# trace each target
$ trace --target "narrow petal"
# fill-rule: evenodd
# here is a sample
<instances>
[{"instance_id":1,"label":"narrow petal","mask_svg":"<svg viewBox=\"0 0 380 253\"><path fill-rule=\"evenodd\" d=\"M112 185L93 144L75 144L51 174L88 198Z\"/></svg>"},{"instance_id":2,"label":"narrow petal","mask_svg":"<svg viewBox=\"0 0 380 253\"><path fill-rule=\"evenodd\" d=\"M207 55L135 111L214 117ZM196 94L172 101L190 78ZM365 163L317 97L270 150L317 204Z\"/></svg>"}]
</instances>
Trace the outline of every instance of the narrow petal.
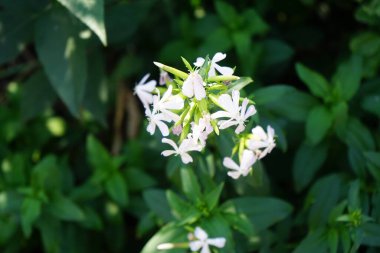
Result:
<instances>
[{"instance_id":1,"label":"narrow petal","mask_svg":"<svg viewBox=\"0 0 380 253\"><path fill-rule=\"evenodd\" d=\"M189 246L191 250L191 251L195 252L200 250L204 243L200 241L191 241L189 244Z\"/></svg>"},{"instance_id":2,"label":"narrow petal","mask_svg":"<svg viewBox=\"0 0 380 253\"><path fill-rule=\"evenodd\" d=\"M231 119L226 121L223 120L219 121L219 128L221 129L225 129L227 128L235 125L239 123L235 120Z\"/></svg>"},{"instance_id":3,"label":"narrow petal","mask_svg":"<svg viewBox=\"0 0 380 253\"><path fill-rule=\"evenodd\" d=\"M255 114L256 114L256 110L254 106L252 105L250 106L249 106L247 111L245 112L244 119L245 120L249 117Z\"/></svg>"},{"instance_id":4,"label":"narrow petal","mask_svg":"<svg viewBox=\"0 0 380 253\"><path fill-rule=\"evenodd\" d=\"M264 140L267 139L267 136L265 132L261 126L256 126L256 127L252 129L252 134L253 134L255 139L260 139Z\"/></svg>"},{"instance_id":5,"label":"narrow petal","mask_svg":"<svg viewBox=\"0 0 380 253\"><path fill-rule=\"evenodd\" d=\"M156 126L152 121L148 124L147 129L147 131L152 135L153 135L155 131Z\"/></svg>"},{"instance_id":6,"label":"narrow petal","mask_svg":"<svg viewBox=\"0 0 380 253\"><path fill-rule=\"evenodd\" d=\"M212 61L213 62L218 62L226 58L226 54L220 53L222 52L218 52L213 56Z\"/></svg>"},{"instance_id":7,"label":"narrow petal","mask_svg":"<svg viewBox=\"0 0 380 253\"><path fill-rule=\"evenodd\" d=\"M194 82L194 90L195 96L197 100L201 100L206 97L206 92L204 87L202 83L203 82Z\"/></svg>"},{"instance_id":8,"label":"narrow petal","mask_svg":"<svg viewBox=\"0 0 380 253\"><path fill-rule=\"evenodd\" d=\"M246 170L250 168L256 161L256 159L253 152L249 150L244 150L243 153L240 167L242 170Z\"/></svg>"},{"instance_id":9,"label":"narrow petal","mask_svg":"<svg viewBox=\"0 0 380 253\"><path fill-rule=\"evenodd\" d=\"M228 75L232 75L234 72L234 70L232 68L228 67L223 67L216 64L214 65L216 70L223 75L228 76Z\"/></svg>"},{"instance_id":10,"label":"narrow petal","mask_svg":"<svg viewBox=\"0 0 380 253\"><path fill-rule=\"evenodd\" d=\"M168 136L170 132L168 126L164 123L161 121L157 121L156 124L163 136Z\"/></svg>"},{"instance_id":11,"label":"narrow petal","mask_svg":"<svg viewBox=\"0 0 380 253\"><path fill-rule=\"evenodd\" d=\"M232 99L230 95L226 94L222 94L218 99L218 102L222 108L226 111L231 112L231 110L233 110L233 106L234 107ZM232 111L233 113L237 113L233 111Z\"/></svg>"},{"instance_id":12,"label":"narrow petal","mask_svg":"<svg viewBox=\"0 0 380 253\"><path fill-rule=\"evenodd\" d=\"M191 75L189 75L189 76L184 82L182 88L182 93L186 96L190 98L194 96L194 91L193 82L191 78Z\"/></svg>"},{"instance_id":13,"label":"narrow petal","mask_svg":"<svg viewBox=\"0 0 380 253\"><path fill-rule=\"evenodd\" d=\"M176 154L176 151L172 150L166 150L161 153L162 155L167 157L168 156L175 154Z\"/></svg>"},{"instance_id":14,"label":"narrow petal","mask_svg":"<svg viewBox=\"0 0 380 253\"><path fill-rule=\"evenodd\" d=\"M218 111L214 113L211 116L212 119L215 119L225 117L230 118L231 116L231 114L229 112L225 111Z\"/></svg>"},{"instance_id":15,"label":"narrow petal","mask_svg":"<svg viewBox=\"0 0 380 253\"><path fill-rule=\"evenodd\" d=\"M201 57L198 57L194 63L195 66L200 67L204 64L205 59Z\"/></svg>"},{"instance_id":16,"label":"narrow petal","mask_svg":"<svg viewBox=\"0 0 380 253\"><path fill-rule=\"evenodd\" d=\"M149 81L149 82L145 84L140 86L141 89L150 93L156 88L156 83L158 83L154 80L153 80Z\"/></svg>"},{"instance_id":17,"label":"narrow petal","mask_svg":"<svg viewBox=\"0 0 380 253\"><path fill-rule=\"evenodd\" d=\"M241 175L240 171L230 171L226 174L229 176L234 179L238 179Z\"/></svg>"},{"instance_id":18,"label":"narrow petal","mask_svg":"<svg viewBox=\"0 0 380 253\"><path fill-rule=\"evenodd\" d=\"M138 85L144 84L149 77L150 75L150 73L147 73L147 74L143 76L143 78L139 81Z\"/></svg>"},{"instance_id":19,"label":"narrow petal","mask_svg":"<svg viewBox=\"0 0 380 253\"><path fill-rule=\"evenodd\" d=\"M182 153L181 155L181 159L184 164L187 164L193 161L192 157L187 153Z\"/></svg>"},{"instance_id":20,"label":"narrow petal","mask_svg":"<svg viewBox=\"0 0 380 253\"><path fill-rule=\"evenodd\" d=\"M223 248L225 246L226 240L225 238L221 237L217 238L208 239L207 242L208 244L219 248Z\"/></svg>"},{"instance_id":21,"label":"narrow petal","mask_svg":"<svg viewBox=\"0 0 380 253\"><path fill-rule=\"evenodd\" d=\"M174 150L177 151L178 151L178 147L176 143L172 140L167 138L163 138L163 139L161 140L163 144L164 143L168 144L173 147Z\"/></svg>"},{"instance_id":22,"label":"narrow petal","mask_svg":"<svg viewBox=\"0 0 380 253\"><path fill-rule=\"evenodd\" d=\"M200 227L196 227L194 231L194 236L198 239L202 240L206 240L208 238L208 234Z\"/></svg>"},{"instance_id":23,"label":"narrow petal","mask_svg":"<svg viewBox=\"0 0 380 253\"><path fill-rule=\"evenodd\" d=\"M163 96L161 100L164 101L168 100L169 98L170 96L171 98L172 93L172 89L173 89L172 85L169 85L168 89L166 91Z\"/></svg>"},{"instance_id":24,"label":"narrow petal","mask_svg":"<svg viewBox=\"0 0 380 253\"><path fill-rule=\"evenodd\" d=\"M239 170L240 169L238 165L230 158L229 157L225 157L223 161L223 165L227 168L235 170Z\"/></svg>"},{"instance_id":25,"label":"narrow petal","mask_svg":"<svg viewBox=\"0 0 380 253\"><path fill-rule=\"evenodd\" d=\"M244 131L245 127L243 123L241 122L235 130L235 133L238 134L239 134Z\"/></svg>"}]
</instances>

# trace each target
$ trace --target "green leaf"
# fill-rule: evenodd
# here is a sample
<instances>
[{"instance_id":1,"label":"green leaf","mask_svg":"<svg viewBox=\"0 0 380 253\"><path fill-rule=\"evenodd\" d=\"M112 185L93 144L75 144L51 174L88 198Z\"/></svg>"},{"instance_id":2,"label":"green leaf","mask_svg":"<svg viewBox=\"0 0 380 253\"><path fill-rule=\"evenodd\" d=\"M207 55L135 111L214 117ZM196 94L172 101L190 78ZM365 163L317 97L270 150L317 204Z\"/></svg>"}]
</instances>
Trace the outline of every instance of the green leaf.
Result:
<instances>
[{"instance_id":1,"label":"green leaf","mask_svg":"<svg viewBox=\"0 0 380 253\"><path fill-rule=\"evenodd\" d=\"M257 89L254 93L254 99L253 99L257 106L265 105L272 102L275 102L282 98L288 93L292 92L294 89L293 87L286 85L282 85L278 84L280 85L274 85Z\"/></svg>"},{"instance_id":2,"label":"green leaf","mask_svg":"<svg viewBox=\"0 0 380 253\"><path fill-rule=\"evenodd\" d=\"M107 42L104 21L104 4L103 0L98 0L94 1L90 0L77 0L73 1L67 0L56 0L64 6L75 16L85 24L98 36L102 43L106 46Z\"/></svg>"},{"instance_id":3,"label":"green leaf","mask_svg":"<svg viewBox=\"0 0 380 253\"><path fill-rule=\"evenodd\" d=\"M362 108L367 111L374 114L378 117L380 118L380 95L376 94L378 95L371 95L364 98L361 105L362 105Z\"/></svg>"},{"instance_id":4,"label":"green leaf","mask_svg":"<svg viewBox=\"0 0 380 253\"><path fill-rule=\"evenodd\" d=\"M340 138L347 144L347 146L356 148L362 151L369 151L374 149L375 147L375 143L371 133L367 127L361 123L358 119L352 117L348 119L346 126L346 128L342 130L344 131L338 131L337 133Z\"/></svg>"},{"instance_id":5,"label":"green leaf","mask_svg":"<svg viewBox=\"0 0 380 253\"><path fill-rule=\"evenodd\" d=\"M39 70L30 77L25 83L21 92L21 111L23 120L28 120L40 115L45 110L51 106L56 98L56 95L43 71Z\"/></svg>"},{"instance_id":6,"label":"green leaf","mask_svg":"<svg viewBox=\"0 0 380 253\"><path fill-rule=\"evenodd\" d=\"M364 156L363 152L362 152L356 148L352 147L349 147L348 152L348 156L350 164L351 167L356 174L357 175L361 177L364 177L365 173L366 162L366 158Z\"/></svg>"},{"instance_id":7,"label":"green leaf","mask_svg":"<svg viewBox=\"0 0 380 253\"><path fill-rule=\"evenodd\" d=\"M326 225L331 211L339 200L343 192L345 192L342 178L339 175L334 174L327 176L320 179L314 184L309 193L307 198L311 203L310 211L308 221L310 228L314 228Z\"/></svg>"},{"instance_id":8,"label":"green leaf","mask_svg":"<svg viewBox=\"0 0 380 253\"><path fill-rule=\"evenodd\" d=\"M45 252L54 253L59 253L61 248L62 236L62 228L61 224L58 220L53 218L49 216L43 218L45 219L37 224L37 225L41 235L43 244L45 251Z\"/></svg>"},{"instance_id":9,"label":"green leaf","mask_svg":"<svg viewBox=\"0 0 380 253\"><path fill-rule=\"evenodd\" d=\"M150 239L146 244L142 250L141 253L157 253L157 246L161 244L168 243L181 243L186 242L188 241L187 236L188 232L181 226L178 226L174 223L169 223L163 227L152 237ZM158 252L167 253L185 253L188 251L188 247L184 248L165 250L161 250Z\"/></svg>"},{"instance_id":10,"label":"green leaf","mask_svg":"<svg viewBox=\"0 0 380 253\"><path fill-rule=\"evenodd\" d=\"M143 197L145 201L148 206L158 217L162 218L164 222L168 222L173 220L173 217L170 211L170 207L167 200L166 196L165 191L156 189L148 189L150 190L145 190L143 193Z\"/></svg>"},{"instance_id":11,"label":"green leaf","mask_svg":"<svg viewBox=\"0 0 380 253\"><path fill-rule=\"evenodd\" d=\"M240 214L232 213L224 213L222 214L224 218L225 219L226 219L230 225L230 226L247 236L250 237L254 235L255 235L254 227L253 226L247 216L241 213Z\"/></svg>"},{"instance_id":12,"label":"green leaf","mask_svg":"<svg viewBox=\"0 0 380 253\"><path fill-rule=\"evenodd\" d=\"M326 145L322 145L312 146L305 143L299 147L296 153L292 168L293 176L295 187L298 192L302 190L310 183L317 172L322 166L325 161L327 157L327 152L328 150Z\"/></svg>"},{"instance_id":13,"label":"green leaf","mask_svg":"<svg viewBox=\"0 0 380 253\"><path fill-rule=\"evenodd\" d=\"M199 183L197 178L191 168L182 168L181 171L181 175L182 189L185 194L188 198L189 199L193 201L193 203L197 203L201 198L201 191Z\"/></svg>"},{"instance_id":14,"label":"green leaf","mask_svg":"<svg viewBox=\"0 0 380 253\"><path fill-rule=\"evenodd\" d=\"M128 201L128 194L127 185L124 178L122 176L119 172L114 172L110 177L106 179L105 183L105 187L106 191L111 198L112 199L120 205L125 207L127 205Z\"/></svg>"},{"instance_id":15,"label":"green leaf","mask_svg":"<svg viewBox=\"0 0 380 253\"><path fill-rule=\"evenodd\" d=\"M308 234L306 238L305 237L293 252L294 253L328 253L328 246L326 238L325 240L325 235L323 230L315 230L317 231L312 231Z\"/></svg>"},{"instance_id":16,"label":"green leaf","mask_svg":"<svg viewBox=\"0 0 380 253\"><path fill-rule=\"evenodd\" d=\"M146 188L152 187L156 185L157 184L157 180L149 174L141 169L130 168L130 169L125 170L126 179L129 191L140 191L145 189Z\"/></svg>"},{"instance_id":17,"label":"green leaf","mask_svg":"<svg viewBox=\"0 0 380 253\"><path fill-rule=\"evenodd\" d=\"M26 237L30 236L32 231L32 227L37 219L40 215L41 211L41 202L37 199L28 197L23 200L21 208L21 223L23 232Z\"/></svg>"},{"instance_id":18,"label":"green leaf","mask_svg":"<svg viewBox=\"0 0 380 253\"><path fill-rule=\"evenodd\" d=\"M329 252L332 253L337 253L338 249L338 231L335 229L333 228L329 230L327 234L327 239L329 248Z\"/></svg>"},{"instance_id":19,"label":"green leaf","mask_svg":"<svg viewBox=\"0 0 380 253\"><path fill-rule=\"evenodd\" d=\"M32 184L34 188L39 189L44 189L50 191L54 190L55 189L59 189L61 185L61 178L60 171L57 167L56 157L54 156L49 155L45 157L37 164L36 164L32 171Z\"/></svg>"},{"instance_id":20,"label":"green leaf","mask_svg":"<svg viewBox=\"0 0 380 253\"><path fill-rule=\"evenodd\" d=\"M51 214L60 219L68 221L82 221L85 217L83 211L79 208L77 204L71 200L71 199L61 195L62 194L55 194L51 200L49 202L47 209Z\"/></svg>"},{"instance_id":21,"label":"green leaf","mask_svg":"<svg viewBox=\"0 0 380 253\"><path fill-rule=\"evenodd\" d=\"M360 181L358 180L354 180L356 181L351 182L348 194L348 207L350 212L357 211L355 210L361 209L360 192Z\"/></svg>"},{"instance_id":22,"label":"green leaf","mask_svg":"<svg viewBox=\"0 0 380 253\"><path fill-rule=\"evenodd\" d=\"M287 88L278 88L273 90L268 88L268 90L263 94L266 96L270 96L269 92L274 91L278 92L278 94L273 94L274 98L272 99L267 97L260 99L265 101L264 102L259 99L259 103L265 104L264 108L268 110L281 116L287 117L288 119L299 122L304 122L310 112L311 108L317 105L317 100L309 94L299 91L293 87L287 86ZM273 99L277 96L282 99ZM258 94L258 96L263 96L262 94ZM275 86L280 86L279 84Z\"/></svg>"},{"instance_id":23,"label":"green leaf","mask_svg":"<svg viewBox=\"0 0 380 253\"><path fill-rule=\"evenodd\" d=\"M201 221L202 222L198 225L207 232L210 238L224 237L226 239L226 243L224 247L217 250L221 253L227 253L234 252L235 247L232 232L229 224L227 220L220 214L215 214Z\"/></svg>"},{"instance_id":24,"label":"green leaf","mask_svg":"<svg viewBox=\"0 0 380 253\"><path fill-rule=\"evenodd\" d=\"M96 138L91 135L87 138L86 146L87 152L87 158L93 168L97 170L106 171L115 171L116 169L108 152L104 147Z\"/></svg>"},{"instance_id":25,"label":"green leaf","mask_svg":"<svg viewBox=\"0 0 380 253\"><path fill-rule=\"evenodd\" d=\"M306 136L310 142L314 145L315 145L322 141L325 136L332 125L333 121L333 118L331 112L324 106L322 106L318 105L313 108L309 114L307 118L306 125Z\"/></svg>"},{"instance_id":26,"label":"green leaf","mask_svg":"<svg viewBox=\"0 0 380 253\"><path fill-rule=\"evenodd\" d=\"M376 180L380 181L380 153L378 152L365 152L364 155L366 157L367 161L367 166L369 170L369 171Z\"/></svg>"},{"instance_id":27,"label":"green leaf","mask_svg":"<svg viewBox=\"0 0 380 253\"><path fill-rule=\"evenodd\" d=\"M240 79L232 82L227 86L229 87L227 92L230 93L234 90L240 90L242 89L249 84L253 82L253 80L249 77L241 77Z\"/></svg>"},{"instance_id":28,"label":"green leaf","mask_svg":"<svg viewBox=\"0 0 380 253\"><path fill-rule=\"evenodd\" d=\"M226 26L232 28L232 29L236 28L239 24L239 16L238 14L232 5L225 3L227 2L221 1L216 1L215 4L216 10L220 19L224 22Z\"/></svg>"},{"instance_id":29,"label":"green leaf","mask_svg":"<svg viewBox=\"0 0 380 253\"><path fill-rule=\"evenodd\" d=\"M192 205L188 203L173 192L169 190L169 191L166 192L166 196L172 212L175 217L179 220L181 224L192 223L196 221L201 215L200 211L193 205Z\"/></svg>"},{"instance_id":30,"label":"green leaf","mask_svg":"<svg viewBox=\"0 0 380 253\"><path fill-rule=\"evenodd\" d=\"M215 188L211 191L205 195L205 199L204 200L208 206L209 210L213 210L217 205L218 204L221 193L224 187L224 184L222 183Z\"/></svg>"},{"instance_id":31,"label":"green leaf","mask_svg":"<svg viewBox=\"0 0 380 253\"><path fill-rule=\"evenodd\" d=\"M359 88L361 80L362 74L362 58L357 55L352 55L350 59L346 62L342 63L339 67L333 79L335 86L337 89L338 93L343 100L347 101L351 99L355 94Z\"/></svg>"},{"instance_id":32,"label":"green leaf","mask_svg":"<svg viewBox=\"0 0 380 253\"><path fill-rule=\"evenodd\" d=\"M313 95L314 95L323 99L325 99L330 93L329 83L328 82L323 76L316 72L308 68L300 63L296 63L296 70L299 77L307 86Z\"/></svg>"},{"instance_id":33,"label":"green leaf","mask_svg":"<svg viewBox=\"0 0 380 253\"><path fill-rule=\"evenodd\" d=\"M245 214L251 221L256 231L261 231L267 228L285 218L291 213L293 209L291 205L281 200L275 198L265 197L243 197L239 198L233 199L231 201L237 212Z\"/></svg>"},{"instance_id":34,"label":"green leaf","mask_svg":"<svg viewBox=\"0 0 380 253\"><path fill-rule=\"evenodd\" d=\"M72 114L78 116L84 93L87 76L87 66L86 51L84 41L78 37L79 31L77 24L66 14L64 10L58 9L52 9L45 15L39 18L35 28L35 46L37 51L38 57L42 64L49 80L55 90L68 107Z\"/></svg>"},{"instance_id":35,"label":"green leaf","mask_svg":"<svg viewBox=\"0 0 380 253\"><path fill-rule=\"evenodd\" d=\"M362 225L361 229L363 233L363 235L362 244L364 245L376 247L380 247L380 224L370 223L366 223Z\"/></svg>"}]
</instances>

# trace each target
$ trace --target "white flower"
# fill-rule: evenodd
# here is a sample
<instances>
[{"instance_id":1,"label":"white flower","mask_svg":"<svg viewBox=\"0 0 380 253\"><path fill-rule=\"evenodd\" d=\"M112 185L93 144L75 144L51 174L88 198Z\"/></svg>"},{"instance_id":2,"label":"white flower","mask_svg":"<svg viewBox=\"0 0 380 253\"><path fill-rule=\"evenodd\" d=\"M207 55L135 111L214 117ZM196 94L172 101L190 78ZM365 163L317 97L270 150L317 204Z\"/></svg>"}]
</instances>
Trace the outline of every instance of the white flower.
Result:
<instances>
[{"instance_id":1,"label":"white flower","mask_svg":"<svg viewBox=\"0 0 380 253\"><path fill-rule=\"evenodd\" d=\"M211 61L210 69L208 75L209 77L213 76L216 76L216 70L219 72L223 75L232 75L234 71L232 68L228 67L222 67L216 63L226 58L226 54L225 54L218 52L213 57ZM205 59L200 57L199 56L194 64L195 66L200 67L204 64Z\"/></svg>"},{"instance_id":2,"label":"white flower","mask_svg":"<svg viewBox=\"0 0 380 253\"><path fill-rule=\"evenodd\" d=\"M194 96L197 100L201 100L206 97L206 92L204 87L204 83L201 76L196 72L198 71L193 71L195 72L190 73L186 80L184 82L182 87L182 91L184 95L190 98Z\"/></svg>"},{"instance_id":3,"label":"white flower","mask_svg":"<svg viewBox=\"0 0 380 253\"><path fill-rule=\"evenodd\" d=\"M155 89L156 85L156 81L154 80L148 81L150 82L145 83L149 77L150 75L149 73L145 75L135 87L134 90L134 94L138 94L137 95L144 106L145 107L152 103L153 99L152 91Z\"/></svg>"},{"instance_id":4,"label":"white flower","mask_svg":"<svg viewBox=\"0 0 380 253\"><path fill-rule=\"evenodd\" d=\"M240 177L241 176L247 176L251 169L252 165L256 162L256 158L253 152L249 150L244 150L243 153L241 160L240 166L235 163L231 158L227 157L224 158L223 163L224 166L232 170L227 173L228 175L234 179L236 179Z\"/></svg>"},{"instance_id":5,"label":"white flower","mask_svg":"<svg viewBox=\"0 0 380 253\"><path fill-rule=\"evenodd\" d=\"M213 113L211 117L214 119L221 118L230 118L227 120L220 120L218 123L220 129L224 129L234 125L238 125L236 129L235 128L235 133L240 134L245 128L245 122L248 118L256 113L255 107L251 104L247 109L248 101L247 97L244 99L240 108L239 106L240 92L236 90L232 90L232 97L227 94L223 94L218 98L218 102L220 106L224 109L224 111L220 111Z\"/></svg>"},{"instance_id":6,"label":"white flower","mask_svg":"<svg viewBox=\"0 0 380 253\"><path fill-rule=\"evenodd\" d=\"M225 246L226 240L226 239L222 237L214 238L208 238L208 234L201 228L200 227L196 227L194 233L194 237L199 240L190 241L189 246L192 252L196 252L200 250L201 250L200 253L211 253L209 246L214 246L218 248L222 248Z\"/></svg>"},{"instance_id":7,"label":"white flower","mask_svg":"<svg viewBox=\"0 0 380 253\"><path fill-rule=\"evenodd\" d=\"M192 132L190 135L192 140L196 143L197 143L199 139L200 142L202 147L204 147L206 145L206 141L208 136L213 130L212 126L210 122L211 118L209 114L208 115L204 115L204 117L200 119L199 120L198 124L195 124L195 122L192 122L191 125Z\"/></svg>"},{"instance_id":8,"label":"white flower","mask_svg":"<svg viewBox=\"0 0 380 253\"><path fill-rule=\"evenodd\" d=\"M172 112L171 110L179 110L183 108L184 106L184 100L179 96L178 95L174 96L172 95L172 91L173 87L170 85L167 90L160 99L160 94L153 96L153 110L154 112L159 111L166 115L169 120L176 122L180 119L180 116Z\"/></svg>"},{"instance_id":9,"label":"white flower","mask_svg":"<svg viewBox=\"0 0 380 253\"><path fill-rule=\"evenodd\" d=\"M267 126L267 133L265 132L261 126L256 126L256 127L252 129L252 134L248 141L247 142L247 147L254 152L257 158L261 159L271 152L274 147L276 146L274 138L274 134L275 134L274 130L271 126Z\"/></svg>"},{"instance_id":10,"label":"white flower","mask_svg":"<svg viewBox=\"0 0 380 253\"><path fill-rule=\"evenodd\" d=\"M163 138L161 142L166 143L172 146L174 150L166 150L161 153L164 156L169 156L174 154L176 155L180 155L183 163L186 164L193 161L192 157L188 154L188 152L193 151L200 151L202 147L200 145L194 144L194 143L191 139L187 139L183 140L179 147L177 145L173 140L165 138Z\"/></svg>"},{"instance_id":11,"label":"white flower","mask_svg":"<svg viewBox=\"0 0 380 253\"><path fill-rule=\"evenodd\" d=\"M169 120L168 117L162 113L155 113L150 110L148 106L145 111L146 116L148 117L149 123L147 127L147 131L152 135L154 134L156 127L157 126L164 137L169 135L169 130L168 126L163 121L170 122L170 118Z\"/></svg>"}]
</instances>

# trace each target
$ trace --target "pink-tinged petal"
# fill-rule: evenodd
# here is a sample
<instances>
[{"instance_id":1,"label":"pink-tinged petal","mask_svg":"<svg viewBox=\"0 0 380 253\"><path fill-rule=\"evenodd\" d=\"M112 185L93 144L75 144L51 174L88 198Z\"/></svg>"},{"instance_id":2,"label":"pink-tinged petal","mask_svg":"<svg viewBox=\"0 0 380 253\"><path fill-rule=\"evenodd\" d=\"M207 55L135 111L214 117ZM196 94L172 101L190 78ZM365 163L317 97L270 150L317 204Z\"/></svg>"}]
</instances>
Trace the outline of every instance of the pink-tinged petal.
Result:
<instances>
[{"instance_id":1,"label":"pink-tinged petal","mask_svg":"<svg viewBox=\"0 0 380 253\"><path fill-rule=\"evenodd\" d=\"M226 54L220 53L222 52L218 52L213 56L212 61L214 63L218 62L226 58Z\"/></svg>"},{"instance_id":2,"label":"pink-tinged petal","mask_svg":"<svg viewBox=\"0 0 380 253\"><path fill-rule=\"evenodd\" d=\"M163 136L168 136L170 132L169 129L167 125L161 121L157 121L156 124Z\"/></svg>"},{"instance_id":3,"label":"pink-tinged petal","mask_svg":"<svg viewBox=\"0 0 380 253\"><path fill-rule=\"evenodd\" d=\"M223 165L227 168L234 170L238 170L237 171L240 169L238 165L230 158L229 157L225 157L223 161Z\"/></svg>"},{"instance_id":4,"label":"pink-tinged petal","mask_svg":"<svg viewBox=\"0 0 380 253\"><path fill-rule=\"evenodd\" d=\"M247 170L256 162L256 158L253 152L249 150L244 150L243 153L240 168L245 171L246 170Z\"/></svg>"},{"instance_id":5,"label":"pink-tinged petal","mask_svg":"<svg viewBox=\"0 0 380 253\"><path fill-rule=\"evenodd\" d=\"M178 152L178 147L176 143L172 140L167 138L164 138L161 140L163 144L164 143L168 144L173 147L174 150Z\"/></svg>"},{"instance_id":6,"label":"pink-tinged petal","mask_svg":"<svg viewBox=\"0 0 380 253\"><path fill-rule=\"evenodd\" d=\"M182 153L181 155L181 159L184 164L187 164L193 162L193 160L191 156L187 153Z\"/></svg>"},{"instance_id":7,"label":"pink-tinged petal","mask_svg":"<svg viewBox=\"0 0 380 253\"><path fill-rule=\"evenodd\" d=\"M166 157L171 155L176 154L176 151L172 150L166 150L161 153L161 154Z\"/></svg>"},{"instance_id":8,"label":"pink-tinged petal","mask_svg":"<svg viewBox=\"0 0 380 253\"><path fill-rule=\"evenodd\" d=\"M273 139L275 134L274 129L270 126L268 124L267 129L268 138Z\"/></svg>"},{"instance_id":9,"label":"pink-tinged petal","mask_svg":"<svg viewBox=\"0 0 380 253\"><path fill-rule=\"evenodd\" d=\"M232 99L234 110L239 111L239 106L240 92L237 90L233 90L232 93Z\"/></svg>"},{"instance_id":10,"label":"pink-tinged petal","mask_svg":"<svg viewBox=\"0 0 380 253\"><path fill-rule=\"evenodd\" d=\"M228 112L224 111L218 111L214 113L211 116L212 119L222 118L223 117L230 118L231 116L232 115Z\"/></svg>"},{"instance_id":11,"label":"pink-tinged petal","mask_svg":"<svg viewBox=\"0 0 380 253\"><path fill-rule=\"evenodd\" d=\"M234 70L232 68L228 67L223 67L216 64L214 65L216 70L223 75L228 76L233 74L234 72Z\"/></svg>"},{"instance_id":12,"label":"pink-tinged petal","mask_svg":"<svg viewBox=\"0 0 380 253\"><path fill-rule=\"evenodd\" d=\"M152 135L154 134L156 125L152 122L150 122L147 127L147 131Z\"/></svg>"},{"instance_id":13,"label":"pink-tinged petal","mask_svg":"<svg viewBox=\"0 0 380 253\"><path fill-rule=\"evenodd\" d=\"M238 179L241 175L240 171L230 171L226 174L229 176L234 179Z\"/></svg>"},{"instance_id":14,"label":"pink-tinged petal","mask_svg":"<svg viewBox=\"0 0 380 253\"><path fill-rule=\"evenodd\" d=\"M256 110L254 106L252 105L250 106L249 106L247 111L245 112L244 119L245 120L249 117L255 114L256 114Z\"/></svg>"},{"instance_id":15,"label":"pink-tinged petal","mask_svg":"<svg viewBox=\"0 0 380 253\"><path fill-rule=\"evenodd\" d=\"M190 74L189 76L184 82L182 88L182 93L186 96L190 98L194 96L194 91L193 82Z\"/></svg>"},{"instance_id":16,"label":"pink-tinged petal","mask_svg":"<svg viewBox=\"0 0 380 253\"><path fill-rule=\"evenodd\" d=\"M191 250L192 251L194 252L199 251L204 244L203 242L199 241L191 241L189 244L189 246Z\"/></svg>"},{"instance_id":17,"label":"pink-tinged petal","mask_svg":"<svg viewBox=\"0 0 380 253\"><path fill-rule=\"evenodd\" d=\"M208 244L219 248L223 248L225 246L226 240L225 238L221 237L217 238L208 239L207 242Z\"/></svg>"},{"instance_id":18,"label":"pink-tinged petal","mask_svg":"<svg viewBox=\"0 0 380 253\"><path fill-rule=\"evenodd\" d=\"M199 227L196 227L194 231L194 235L196 238L204 241L205 240L208 238L208 233L207 235L206 231Z\"/></svg>"},{"instance_id":19,"label":"pink-tinged petal","mask_svg":"<svg viewBox=\"0 0 380 253\"><path fill-rule=\"evenodd\" d=\"M235 133L238 134L239 134L244 131L245 127L243 123L240 123L236 129L235 128Z\"/></svg>"},{"instance_id":20,"label":"pink-tinged petal","mask_svg":"<svg viewBox=\"0 0 380 253\"><path fill-rule=\"evenodd\" d=\"M205 60L204 58L198 57L194 63L195 66L200 67L204 64Z\"/></svg>"},{"instance_id":21,"label":"pink-tinged petal","mask_svg":"<svg viewBox=\"0 0 380 253\"><path fill-rule=\"evenodd\" d=\"M150 73L147 73L147 74L143 76L143 78L139 81L138 85L144 84L149 77L150 75Z\"/></svg>"},{"instance_id":22,"label":"pink-tinged petal","mask_svg":"<svg viewBox=\"0 0 380 253\"><path fill-rule=\"evenodd\" d=\"M194 90L195 96L197 100L201 100L206 97L206 93L205 89L203 85L203 82L194 82Z\"/></svg>"},{"instance_id":23,"label":"pink-tinged petal","mask_svg":"<svg viewBox=\"0 0 380 253\"><path fill-rule=\"evenodd\" d=\"M211 253L211 252L208 245L206 244L201 248L203 249L199 252L202 253Z\"/></svg>"}]
</instances>

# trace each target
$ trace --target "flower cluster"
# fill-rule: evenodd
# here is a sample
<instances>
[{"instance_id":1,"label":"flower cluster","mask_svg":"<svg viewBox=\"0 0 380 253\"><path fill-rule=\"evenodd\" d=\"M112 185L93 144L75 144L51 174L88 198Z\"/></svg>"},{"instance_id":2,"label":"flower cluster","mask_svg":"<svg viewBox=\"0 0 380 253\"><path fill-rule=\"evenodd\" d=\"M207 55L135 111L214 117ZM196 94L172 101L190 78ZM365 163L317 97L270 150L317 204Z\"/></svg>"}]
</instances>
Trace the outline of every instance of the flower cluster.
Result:
<instances>
[{"instance_id":1,"label":"flower cluster","mask_svg":"<svg viewBox=\"0 0 380 253\"><path fill-rule=\"evenodd\" d=\"M173 148L162 152L162 156L179 155L183 163L191 163L193 159L189 152L201 152L205 147L209 136L214 133L218 135L221 129L233 128L240 141L238 142L240 166L229 157L224 158L223 165L229 169L228 175L235 179L248 174L256 160L261 159L275 147L274 131L269 125L266 132L259 126L253 128L250 134L243 134L246 124L250 117L256 114L255 105L247 98L241 98L239 90L251 81L234 75L234 69L216 64L226 58L226 54L216 53L212 59L198 57L193 66L182 58L189 72L187 73L161 63L153 62L161 70L159 83L153 80L148 81L149 74L145 75L135 88L135 93L141 101L145 109L145 113L149 123L146 130L153 135L158 130L163 137L161 141ZM169 76L170 72L174 77ZM172 133L173 138L169 138Z\"/></svg>"}]
</instances>

